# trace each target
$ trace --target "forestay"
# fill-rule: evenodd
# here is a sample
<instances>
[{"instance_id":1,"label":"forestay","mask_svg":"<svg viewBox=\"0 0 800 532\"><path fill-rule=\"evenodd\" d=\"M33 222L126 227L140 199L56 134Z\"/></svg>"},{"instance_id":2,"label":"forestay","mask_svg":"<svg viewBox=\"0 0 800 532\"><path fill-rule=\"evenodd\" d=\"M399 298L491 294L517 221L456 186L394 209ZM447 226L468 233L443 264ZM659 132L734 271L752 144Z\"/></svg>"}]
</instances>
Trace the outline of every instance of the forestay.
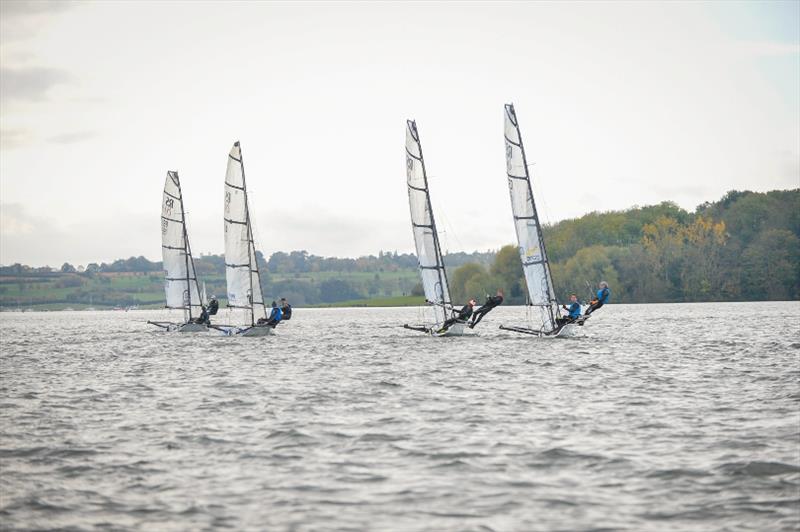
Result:
<instances>
[{"instance_id":1,"label":"forestay","mask_svg":"<svg viewBox=\"0 0 800 532\"><path fill-rule=\"evenodd\" d=\"M260 318L266 318L266 310L262 293L250 217L242 155L238 140L229 153L225 182L224 208L225 254L228 307L248 309L251 313L251 325Z\"/></svg>"},{"instance_id":2,"label":"forestay","mask_svg":"<svg viewBox=\"0 0 800 532\"><path fill-rule=\"evenodd\" d=\"M165 282L166 304L167 308L182 309L187 312L190 319L200 314L202 301L197 281L186 228L185 215L181 188L178 173L168 170L163 195L161 219L163 265L165 272Z\"/></svg>"},{"instance_id":3,"label":"forestay","mask_svg":"<svg viewBox=\"0 0 800 532\"><path fill-rule=\"evenodd\" d=\"M407 181L412 225L423 288L427 300L435 304L434 309L437 324L443 322L446 318L451 305L447 280L430 200L426 172L418 132L414 121L408 120L407 124L405 148L406 156Z\"/></svg>"},{"instance_id":4,"label":"forestay","mask_svg":"<svg viewBox=\"0 0 800 532\"><path fill-rule=\"evenodd\" d=\"M534 308L538 308L542 332L548 333L556 328L555 319L558 314L558 304L555 298L553 284L540 223L534 200L526 158L516 115L512 104L506 104L505 109L505 125L504 129L508 180L514 223L518 241L520 255L527 285L530 303Z\"/></svg>"}]
</instances>

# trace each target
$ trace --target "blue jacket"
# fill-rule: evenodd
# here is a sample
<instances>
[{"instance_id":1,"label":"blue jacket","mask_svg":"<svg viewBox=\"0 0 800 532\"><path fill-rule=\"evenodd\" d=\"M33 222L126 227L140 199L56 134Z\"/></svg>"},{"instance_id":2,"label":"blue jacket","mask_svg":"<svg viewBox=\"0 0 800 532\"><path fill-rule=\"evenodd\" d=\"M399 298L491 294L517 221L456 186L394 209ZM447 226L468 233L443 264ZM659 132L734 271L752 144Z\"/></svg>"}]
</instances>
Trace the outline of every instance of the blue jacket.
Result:
<instances>
[{"instance_id":1,"label":"blue jacket","mask_svg":"<svg viewBox=\"0 0 800 532\"><path fill-rule=\"evenodd\" d=\"M597 292L596 298L599 302L603 304L607 303L610 296L610 290L607 288L602 288L604 289L599 289Z\"/></svg>"},{"instance_id":2,"label":"blue jacket","mask_svg":"<svg viewBox=\"0 0 800 532\"><path fill-rule=\"evenodd\" d=\"M281 309L277 307L273 307L271 313L269 317L270 320L275 320L273 321L277 322L281 321L282 317L282 313Z\"/></svg>"},{"instance_id":3,"label":"blue jacket","mask_svg":"<svg viewBox=\"0 0 800 532\"><path fill-rule=\"evenodd\" d=\"M575 319L579 318L581 314L581 307L579 303L575 302L570 304L568 308L570 318Z\"/></svg>"}]
</instances>

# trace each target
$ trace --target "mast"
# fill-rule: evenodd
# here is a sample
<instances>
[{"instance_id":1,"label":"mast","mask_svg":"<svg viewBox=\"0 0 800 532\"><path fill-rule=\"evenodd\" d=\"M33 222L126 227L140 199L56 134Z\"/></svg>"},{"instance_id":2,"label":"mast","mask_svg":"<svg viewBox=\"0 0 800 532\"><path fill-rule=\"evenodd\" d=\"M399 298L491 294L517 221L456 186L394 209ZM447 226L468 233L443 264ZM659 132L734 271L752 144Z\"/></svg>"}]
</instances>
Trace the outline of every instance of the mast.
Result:
<instances>
[{"instance_id":1,"label":"mast","mask_svg":"<svg viewBox=\"0 0 800 532\"><path fill-rule=\"evenodd\" d=\"M243 162L243 155L239 141L235 143L239 148L239 163L241 167L242 177L242 185L244 192L244 197L245 217L248 236L248 255L250 274L249 272L250 290L250 308L251 326L255 324L254 313L253 281L252 277L253 263L252 249L254 248L254 244L252 232L251 221L249 213L249 204L247 192L245 174ZM256 268L257 271L257 263Z\"/></svg>"},{"instance_id":2,"label":"mast","mask_svg":"<svg viewBox=\"0 0 800 532\"><path fill-rule=\"evenodd\" d=\"M427 206L431 221L430 228L432 232L436 254L437 267L436 269L439 276L439 281L442 287L449 286L446 275L438 234L436 227L435 218L430 197L429 189L426 170L422 148L415 121L411 120L411 126L421 154L419 158L422 169L424 184L424 188ZM443 305L451 302L445 301L443 296Z\"/></svg>"},{"instance_id":3,"label":"mast","mask_svg":"<svg viewBox=\"0 0 800 532\"><path fill-rule=\"evenodd\" d=\"M507 126L509 121L514 129L516 140L509 138L507 130L505 136L507 161L508 165L507 174L512 200L512 207L520 248L520 253L526 279L530 300L530 305L546 309L550 330L555 329L555 319L558 311L557 302L553 293L552 277L542 229L534 199L526 155L513 104L505 104ZM528 234L523 235L518 221L532 220L535 229L537 246L541 253L537 261L535 250L532 254L532 258L528 258L524 244L528 239ZM530 206L530 213L521 216L517 211L514 194L514 180L525 180L526 204ZM519 148L524 175L520 176L512 173L513 146ZM538 287L531 286L536 276L527 268L541 265L544 278ZM544 292L544 302L539 298L533 297L533 290ZM530 224L526 223L525 233L530 228Z\"/></svg>"},{"instance_id":4,"label":"mast","mask_svg":"<svg viewBox=\"0 0 800 532\"><path fill-rule=\"evenodd\" d=\"M446 320L448 305L452 311L449 292L449 287L431 202L426 170L419 136L415 121L408 119L406 144L407 172L410 206L419 266L427 299L433 303L441 306L443 315ZM422 193L424 197L424 205L418 203L419 198L415 197L415 193ZM431 240L426 240L426 230L430 233ZM432 270L436 272L434 277L427 275ZM419 173L415 166L415 162L419 162ZM416 229L422 229L421 235Z\"/></svg>"},{"instance_id":5,"label":"mast","mask_svg":"<svg viewBox=\"0 0 800 532\"><path fill-rule=\"evenodd\" d=\"M191 300L190 269L189 270L190 254L188 236L186 225L184 205L182 191L177 170L174 174L175 180L177 186L181 204L181 218L183 238L186 276L186 290L189 321L192 321Z\"/></svg>"}]
</instances>

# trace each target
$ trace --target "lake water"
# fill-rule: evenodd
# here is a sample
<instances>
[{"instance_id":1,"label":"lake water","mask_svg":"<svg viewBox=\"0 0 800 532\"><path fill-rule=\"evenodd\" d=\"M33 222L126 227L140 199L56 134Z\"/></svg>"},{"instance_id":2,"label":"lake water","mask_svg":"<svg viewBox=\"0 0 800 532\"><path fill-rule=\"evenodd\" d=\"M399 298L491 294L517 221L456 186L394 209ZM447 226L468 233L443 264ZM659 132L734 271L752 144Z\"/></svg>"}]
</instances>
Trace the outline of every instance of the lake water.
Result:
<instances>
[{"instance_id":1,"label":"lake water","mask_svg":"<svg viewBox=\"0 0 800 532\"><path fill-rule=\"evenodd\" d=\"M396 326L417 319L417 309L296 309L292 320L270 338L247 338L170 334L151 330L144 321L166 317L161 311L0 313L0 529L13 530L52 528L138 530L496 530L797 530L800 526L800 302L744 304L609 305L597 312L575 338L543 340L498 330L498 324L523 323L524 308L502 307L487 316L472 337L434 339Z\"/></svg>"}]
</instances>

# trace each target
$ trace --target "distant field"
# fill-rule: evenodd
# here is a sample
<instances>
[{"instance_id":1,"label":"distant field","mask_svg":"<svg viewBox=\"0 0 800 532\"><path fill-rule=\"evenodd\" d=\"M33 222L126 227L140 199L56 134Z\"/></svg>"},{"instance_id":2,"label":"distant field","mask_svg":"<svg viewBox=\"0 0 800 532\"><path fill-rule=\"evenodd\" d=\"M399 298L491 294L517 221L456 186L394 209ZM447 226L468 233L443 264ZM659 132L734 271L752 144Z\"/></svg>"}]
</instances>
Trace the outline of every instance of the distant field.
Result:
<instances>
[{"instance_id":1,"label":"distant field","mask_svg":"<svg viewBox=\"0 0 800 532\"><path fill-rule=\"evenodd\" d=\"M367 299L359 299L330 303L311 305L309 307L316 308L345 307L392 307L419 306L423 305L425 300L424 296L399 296L395 297L387 297Z\"/></svg>"},{"instance_id":2,"label":"distant field","mask_svg":"<svg viewBox=\"0 0 800 532\"><path fill-rule=\"evenodd\" d=\"M95 309L125 308L132 306L155 309L164 307L163 275L159 272L127 272L115 273L105 272L92 275L72 273L54 273L42 275L0 275L0 308L7 310L28 309L36 310ZM368 297L329 302L322 304L307 300L304 305L302 299L293 301L296 306L403 306L418 304L420 297L406 296L419 281L416 270L401 270L390 272L312 272L281 274L264 274L266 301L285 295L291 296L293 283L309 285L318 287L329 280L345 281L352 289L348 295L352 296L354 291ZM224 276L199 274L200 281L205 284L207 295L216 295L224 308L226 288Z\"/></svg>"}]
</instances>

